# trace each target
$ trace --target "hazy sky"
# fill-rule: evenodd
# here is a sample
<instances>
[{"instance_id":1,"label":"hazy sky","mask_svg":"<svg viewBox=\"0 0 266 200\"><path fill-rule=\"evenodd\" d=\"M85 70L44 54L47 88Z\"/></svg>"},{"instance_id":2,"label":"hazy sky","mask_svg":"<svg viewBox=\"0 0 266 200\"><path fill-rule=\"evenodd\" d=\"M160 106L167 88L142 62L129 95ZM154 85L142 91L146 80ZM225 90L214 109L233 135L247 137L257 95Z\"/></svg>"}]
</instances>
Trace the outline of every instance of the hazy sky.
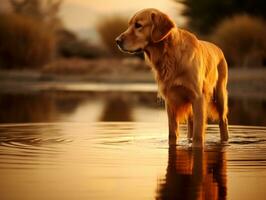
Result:
<instances>
[{"instance_id":1,"label":"hazy sky","mask_svg":"<svg viewBox=\"0 0 266 200\"><path fill-rule=\"evenodd\" d=\"M180 10L180 6L172 0L64 0L61 8L60 15L63 19L65 25L69 28L73 30L79 30L92 28L101 16L110 14L115 13L122 14L127 16L131 16L138 10L149 7L157 8L167 13L172 17L176 19L177 23L182 23L183 19L180 17L178 17L178 11Z\"/></svg>"},{"instance_id":2,"label":"hazy sky","mask_svg":"<svg viewBox=\"0 0 266 200\"><path fill-rule=\"evenodd\" d=\"M119 14L124 15L129 18L137 11L141 9L146 8L152 7L161 10L166 13L175 20L178 25L184 23L184 19L179 15L182 5L178 4L172 0L63 0L59 15L61 17L64 24L67 28L76 32L82 37L86 37L89 35L87 34L96 36L96 31L94 28L96 23L98 19L105 15ZM0 11L6 11L10 10L9 0L0 0Z\"/></svg>"}]
</instances>

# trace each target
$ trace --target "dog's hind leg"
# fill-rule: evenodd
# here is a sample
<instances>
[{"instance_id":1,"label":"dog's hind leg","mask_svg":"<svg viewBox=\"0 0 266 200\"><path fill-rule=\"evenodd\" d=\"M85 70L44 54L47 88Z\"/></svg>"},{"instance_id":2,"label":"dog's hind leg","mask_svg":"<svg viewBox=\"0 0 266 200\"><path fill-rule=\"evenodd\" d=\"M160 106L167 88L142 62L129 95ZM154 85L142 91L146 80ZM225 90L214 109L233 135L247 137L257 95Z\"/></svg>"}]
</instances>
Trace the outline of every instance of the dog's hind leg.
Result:
<instances>
[{"instance_id":1,"label":"dog's hind leg","mask_svg":"<svg viewBox=\"0 0 266 200\"><path fill-rule=\"evenodd\" d=\"M218 79L215 91L215 99L217 108L219 115L219 121L220 135L221 141L227 141L229 137L228 134L228 121L227 117L228 109L228 96L226 87L227 85L227 64L225 60L222 60L218 66Z\"/></svg>"}]
</instances>

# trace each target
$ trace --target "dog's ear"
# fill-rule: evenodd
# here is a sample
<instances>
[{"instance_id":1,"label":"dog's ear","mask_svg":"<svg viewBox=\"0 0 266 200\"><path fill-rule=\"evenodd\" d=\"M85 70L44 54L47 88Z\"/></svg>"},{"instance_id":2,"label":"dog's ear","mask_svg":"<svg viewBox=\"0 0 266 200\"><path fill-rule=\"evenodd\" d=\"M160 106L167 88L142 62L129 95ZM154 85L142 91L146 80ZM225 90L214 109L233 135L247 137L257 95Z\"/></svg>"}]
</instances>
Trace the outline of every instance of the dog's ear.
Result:
<instances>
[{"instance_id":1,"label":"dog's ear","mask_svg":"<svg viewBox=\"0 0 266 200\"><path fill-rule=\"evenodd\" d=\"M167 37L171 30L171 29L175 27L175 25L173 21L171 20L170 19L167 15L162 13L158 13L152 12L151 14L151 18L153 25L152 24L151 35L151 40L155 43L162 41L163 39Z\"/></svg>"}]
</instances>

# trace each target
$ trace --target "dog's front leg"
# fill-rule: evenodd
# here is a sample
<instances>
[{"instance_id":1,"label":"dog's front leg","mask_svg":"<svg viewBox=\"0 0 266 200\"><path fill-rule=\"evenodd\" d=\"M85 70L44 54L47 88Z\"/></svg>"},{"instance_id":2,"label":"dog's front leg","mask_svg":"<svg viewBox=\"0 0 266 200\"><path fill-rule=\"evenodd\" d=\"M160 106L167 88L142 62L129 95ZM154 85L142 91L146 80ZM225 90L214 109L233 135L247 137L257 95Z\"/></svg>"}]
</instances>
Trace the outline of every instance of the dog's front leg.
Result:
<instances>
[{"instance_id":1,"label":"dog's front leg","mask_svg":"<svg viewBox=\"0 0 266 200\"><path fill-rule=\"evenodd\" d=\"M204 145L204 137L206 118L206 101L204 95L201 95L201 96L197 98L192 102L193 116L193 141L192 146L195 147L203 147Z\"/></svg>"},{"instance_id":2,"label":"dog's front leg","mask_svg":"<svg viewBox=\"0 0 266 200\"><path fill-rule=\"evenodd\" d=\"M176 144L176 140L178 135L178 122L176 118L176 109L172 106L169 104L167 104L166 109L167 109L168 119L169 135L169 144L174 144L174 145Z\"/></svg>"}]
</instances>

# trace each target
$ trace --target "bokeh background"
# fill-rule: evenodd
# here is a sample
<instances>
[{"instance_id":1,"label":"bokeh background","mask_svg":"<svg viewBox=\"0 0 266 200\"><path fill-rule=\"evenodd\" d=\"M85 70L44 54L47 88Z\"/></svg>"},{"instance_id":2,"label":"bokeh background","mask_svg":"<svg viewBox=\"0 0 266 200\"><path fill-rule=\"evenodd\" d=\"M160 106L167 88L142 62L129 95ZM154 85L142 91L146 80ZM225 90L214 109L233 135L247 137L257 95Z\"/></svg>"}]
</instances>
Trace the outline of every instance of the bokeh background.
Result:
<instances>
[{"instance_id":1,"label":"bokeh background","mask_svg":"<svg viewBox=\"0 0 266 200\"><path fill-rule=\"evenodd\" d=\"M1 0L0 7L0 122L4 123L19 122L74 121L155 121L160 119L157 114L163 115L163 102L157 97L155 84L151 73L143 58L143 54L131 55L120 53L115 44L115 38L127 28L129 18L138 10L149 7L157 8L168 14L176 23L179 28L184 28L196 34L198 38L213 42L222 48L229 64L229 105L230 109L229 118L231 124L266 125L266 92L265 88L266 80L266 3L262 0L221 0L217 1L209 0L110 0L106 1L102 0L93 1L83 0Z\"/></svg>"},{"instance_id":2,"label":"bokeh background","mask_svg":"<svg viewBox=\"0 0 266 200\"><path fill-rule=\"evenodd\" d=\"M76 199L214 199L228 199L255 200L265 199L266 169L266 31L266 0L0 0L0 196L0 200L21 199L31 200ZM229 64L229 123L230 139L228 143L221 145L218 124L208 124L204 151L191 148L186 136L187 126L181 124L178 145L168 145L167 117L162 99L157 95L157 87L149 67L145 63L142 54L132 55L121 53L116 46L115 39L127 26L129 18L137 11L149 7L154 7L168 14L176 23L179 28L184 28L196 34L198 38L210 41L221 47Z\"/></svg>"}]
</instances>

